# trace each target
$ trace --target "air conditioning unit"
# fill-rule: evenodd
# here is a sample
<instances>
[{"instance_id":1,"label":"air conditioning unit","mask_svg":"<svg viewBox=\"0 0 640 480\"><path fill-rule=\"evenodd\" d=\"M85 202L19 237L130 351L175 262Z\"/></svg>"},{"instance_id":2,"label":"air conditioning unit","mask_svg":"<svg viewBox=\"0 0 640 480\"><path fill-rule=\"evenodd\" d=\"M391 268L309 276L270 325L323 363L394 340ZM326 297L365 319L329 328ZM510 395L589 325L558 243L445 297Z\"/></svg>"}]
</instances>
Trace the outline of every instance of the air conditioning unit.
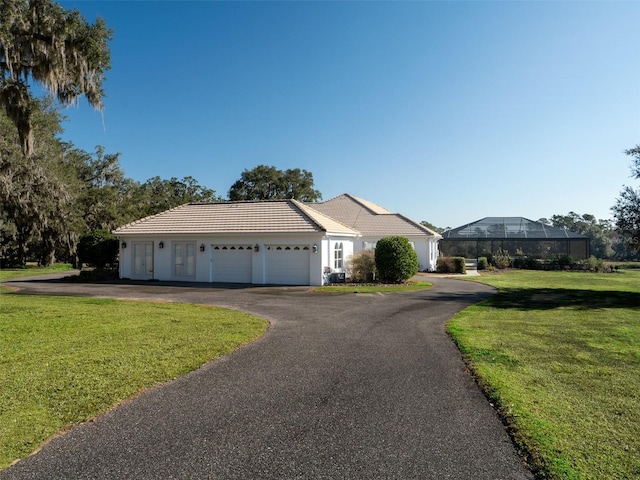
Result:
<instances>
[{"instance_id":1,"label":"air conditioning unit","mask_svg":"<svg viewBox=\"0 0 640 480\"><path fill-rule=\"evenodd\" d=\"M329 282L332 283L345 283L346 281L346 274L342 272L335 272L330 274L329 278Z\"/></svg>"}]
</instances>

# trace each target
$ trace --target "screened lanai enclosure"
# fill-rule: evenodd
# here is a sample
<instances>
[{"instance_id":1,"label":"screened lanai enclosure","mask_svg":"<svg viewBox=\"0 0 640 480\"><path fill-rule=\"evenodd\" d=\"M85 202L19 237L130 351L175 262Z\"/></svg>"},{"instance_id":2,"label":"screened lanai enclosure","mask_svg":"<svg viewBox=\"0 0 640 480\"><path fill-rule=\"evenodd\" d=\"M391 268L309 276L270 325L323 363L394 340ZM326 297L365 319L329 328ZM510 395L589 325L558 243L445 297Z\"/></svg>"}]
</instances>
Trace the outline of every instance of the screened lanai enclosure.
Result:
<instances>
[{"instance_id":1,"label":"screened lanai enclosure","mask_svg":"<svg viewBox=\"0 0 640 480\"><path fill-rule=\"evenodd\" d=\"M440 253L445 256L462 256L468 258L476 258L503 251L513 257L518 256L529 256L539 258L550 258L556 255L569 255L576 260L587 259L590 255L590 243L588 237L562 228L553 227L521 217L486 217L475 222L443 232L439 245Z\"/></svg>"}]
</instances>

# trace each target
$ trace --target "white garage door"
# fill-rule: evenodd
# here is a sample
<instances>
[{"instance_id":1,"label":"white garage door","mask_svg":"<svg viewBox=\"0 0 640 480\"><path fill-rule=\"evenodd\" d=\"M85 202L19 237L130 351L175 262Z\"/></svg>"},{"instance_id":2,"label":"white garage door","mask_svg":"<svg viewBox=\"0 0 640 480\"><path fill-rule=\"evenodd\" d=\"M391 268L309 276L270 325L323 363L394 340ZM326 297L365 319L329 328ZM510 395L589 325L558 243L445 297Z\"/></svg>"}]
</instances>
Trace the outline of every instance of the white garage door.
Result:
<instances>
[{"instance_id":1,"label":"white garage door","mask_svg":"<svg viewBox=\"0 0 640 480\"><path fill-rule=\"evenodd\" d=\"M273 245L267 246L266 255L266 283L270 284L291 285L309 285L310 279L310 250L308 245Z\"/></svg>"},{"instance_id":2,"label":"white garage door","mask_svg":"<svg viewBox=\"0 0 640 480\"><path fill-rule=\"evenodd\" d=\"M253 251L251 246L237 245L212 245L213 262L212 266L213 270L213 282L248 283L252 283L252 255Z\"/></svg>"}]
</instances>

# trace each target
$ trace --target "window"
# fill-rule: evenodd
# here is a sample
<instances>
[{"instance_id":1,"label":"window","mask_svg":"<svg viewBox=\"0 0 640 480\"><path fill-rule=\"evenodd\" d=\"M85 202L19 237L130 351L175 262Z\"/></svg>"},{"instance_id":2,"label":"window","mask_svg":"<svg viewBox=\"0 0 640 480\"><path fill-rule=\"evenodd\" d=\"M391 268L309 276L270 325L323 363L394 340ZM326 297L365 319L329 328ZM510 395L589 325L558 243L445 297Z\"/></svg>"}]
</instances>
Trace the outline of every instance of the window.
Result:
<instances>
[{"instance_id":1,"label":"window","mask_svg":"<svg viewBox=\"0 0 640 480\"><path fill-rule=\"evenodd\" d=\"M334 269L342 269L343 267L343 245L340 241L340 243L336 243L334 249Z\"/></svg>"},{"instance_id":2,"label":"window","mask_svg":"<svg viewBox=\"0 0 640 480\"><path fill-rule=\"evenodd\" d=\"M173 244L174 270L173 274L177 277L195 277L195 243L176 242Z\"/></svg>"},{"instance_id":3,"label":"window","mask_svg":"<svg viewBox=\"0 0 640 480\"><path fill-rule=\"evenodd\" d=\"M363 247L364 249L368 249L375 250L376 244L378 242L372 242L364 241L363 243Z\"/></svg>"}]
</instances>

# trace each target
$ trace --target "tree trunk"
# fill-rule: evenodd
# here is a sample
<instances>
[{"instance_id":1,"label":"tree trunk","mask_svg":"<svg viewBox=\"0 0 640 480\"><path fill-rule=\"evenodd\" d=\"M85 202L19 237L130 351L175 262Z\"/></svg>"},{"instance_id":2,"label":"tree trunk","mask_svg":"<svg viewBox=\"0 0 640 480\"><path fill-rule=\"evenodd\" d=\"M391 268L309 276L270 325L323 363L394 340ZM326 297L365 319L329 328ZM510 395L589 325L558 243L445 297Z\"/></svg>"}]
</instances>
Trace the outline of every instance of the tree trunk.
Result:
<instances>
[{"instance_id":1,"label":"tree trunk","mask_svg":"<svg viewBox=\"0 0 640 480\"><path fill-rule=\"evenodd\" d=\"M27 243L31 233L30 229L18 228L17 241L17 247L16 251L17 255L17 264L22 266L26 266Z\"/></svg>"}]
</instances>

